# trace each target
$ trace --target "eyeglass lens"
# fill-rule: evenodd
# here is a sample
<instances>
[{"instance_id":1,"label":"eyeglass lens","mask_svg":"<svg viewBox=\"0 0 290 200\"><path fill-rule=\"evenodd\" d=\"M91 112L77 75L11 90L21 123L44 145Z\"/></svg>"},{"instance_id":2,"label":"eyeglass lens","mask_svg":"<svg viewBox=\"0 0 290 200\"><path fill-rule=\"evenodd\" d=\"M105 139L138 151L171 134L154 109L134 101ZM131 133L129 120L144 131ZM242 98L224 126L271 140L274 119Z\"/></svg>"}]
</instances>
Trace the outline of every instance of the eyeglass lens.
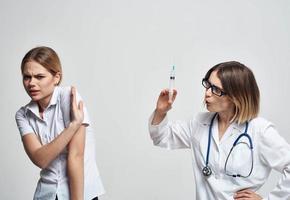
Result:
<instances>
[{"instance_id":1,"label":"eyeglass lens","mask_svg":"<svg viewBox=\"0 0 290 200\"><path fill-rule=\"evenodd\" d=\"M221 96L225 94L221 89L214 85L210 83L207 79L203 79L202 81L202 85L207 89L211 88L211 92L216 95L219 96Z\"/></svg>"}]
</instances>

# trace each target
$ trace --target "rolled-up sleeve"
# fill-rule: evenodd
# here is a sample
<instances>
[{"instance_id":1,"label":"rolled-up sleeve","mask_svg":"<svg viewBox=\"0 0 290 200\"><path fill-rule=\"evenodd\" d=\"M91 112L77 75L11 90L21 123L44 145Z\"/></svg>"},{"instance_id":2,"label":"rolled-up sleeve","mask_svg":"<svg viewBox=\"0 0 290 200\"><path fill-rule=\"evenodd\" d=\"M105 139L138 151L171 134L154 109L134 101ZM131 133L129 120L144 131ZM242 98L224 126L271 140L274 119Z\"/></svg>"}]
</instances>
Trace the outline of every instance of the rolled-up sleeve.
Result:
<instances>
[{"instance_id":1,"label":"rolled-up sleeve","mask_svg":"<svg viewBox=\"0 0 290 200\"><path fill-rule=\"evenodd\" d=\"M280 136L272 124L270 124L265 130L261 136L261 141L259 146L261 151L260 152L262 161L273 169L279 171L282 175L276 186L269 194L265 199L268 200L273 200L290 199L290 189L289 191L290 183L290 146L284 138Z\"/></svg>"},{"instance_id":2,"label":"rolled-up sleeve","mask_svg":"<svg viewBox=\"0 0 290 200\"><path fill-rule=\"evenodd\" d=\"M190 148L191 146L191 121L186 122L182 121L178 121L172 122L168 121L168 117L167 116L157 125L152 125L152 121L154 116L154 112L153 112L149 119L149 132L154 145L169 149L173 149Z\"/></svg>"}]
</instances>

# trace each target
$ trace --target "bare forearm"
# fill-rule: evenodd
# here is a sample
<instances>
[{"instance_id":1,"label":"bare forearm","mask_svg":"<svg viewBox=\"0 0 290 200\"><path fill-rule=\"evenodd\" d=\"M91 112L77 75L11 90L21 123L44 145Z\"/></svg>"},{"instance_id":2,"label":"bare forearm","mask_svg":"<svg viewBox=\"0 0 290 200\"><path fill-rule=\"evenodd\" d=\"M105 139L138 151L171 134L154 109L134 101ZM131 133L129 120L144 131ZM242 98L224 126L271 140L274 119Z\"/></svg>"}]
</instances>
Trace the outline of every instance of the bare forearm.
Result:
<instances>
[{"instance_id":1,"label":"bare forearm","mask_svg":"<svg viewBox=\"0 0 290 200\"><path fill-rule=\"evenodd\" d=\"M83 200L84 194L84 158L85 136L85 127L81 126L73 137L69 144L68 145L68 164L67 162L70 191L71 200Z\"/></svg>"},{"instance_id":2,"label":"bare forearm","mask_svg":"<svg viewBox=\"0 0 290 200\"><path fill-rule=\"evenodd\" d=\"M38 166L41 168L45 168L60 154L70 141L73 136L78 129L80 125L73 123L71 123L68 127L61 132L58 137L57 137L51 142L47 144L42 146L34 153L33 158L33 162Z\"/></svg>"},{"instance_id":3,"label":"bare forearm","mask_svg":"<svg viewBox=\"0 0 290 200\"><path fill-rule=\"evenodd\" d=\"M68 175L69 179L70 195L70 200L83 200L84 194L84 160L82 156L78 156L76 157L69 157L68 160Z\"/></svg>"}]
</instances>

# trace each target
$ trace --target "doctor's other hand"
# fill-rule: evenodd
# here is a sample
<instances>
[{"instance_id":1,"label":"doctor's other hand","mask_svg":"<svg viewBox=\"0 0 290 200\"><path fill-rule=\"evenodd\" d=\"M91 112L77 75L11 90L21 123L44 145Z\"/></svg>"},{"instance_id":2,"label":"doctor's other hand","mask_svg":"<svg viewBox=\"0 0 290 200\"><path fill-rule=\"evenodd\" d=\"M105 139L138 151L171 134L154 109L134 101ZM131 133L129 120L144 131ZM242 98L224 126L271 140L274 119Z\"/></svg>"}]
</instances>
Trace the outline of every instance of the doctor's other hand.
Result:
<instances>
[{"instance_id":1,"label":"doctor's other hand","mask_svg":"<svg viewBox=\"0 0 290 200\"><path fill-rule=\"evenodd\" d=\"M169 96L169 90L167 89L165 89L161 91L159 96L158 99L156 107L154 116L152 121L152 125L154 125L158 124L163 120L166 115L166 114L172 107L172 105L176 97L178 91L174 90L173 91L172 101L170 101Z\"/></svg>"},{"instance_id":2,"label":"doctor's other hand","mask_svg":"<svg viewBox=\"0 0 290 200\"><path fill-rule=\"evenodd\" d=\"M234 200L262 200L262 197L261 196L257 194L253 191L249 189L243 189L245 190L241 190L237 192L234 196Z\"/></svg>"},{"instance_id":3,"label":"doctor's other hand","mask_svg":"<svg viewBox=\"0 0 290 200\"><path fill-rule=\"evenodd\" d=\"M71 119L71 123L76 124L74 125L80 126L82 124L84 117L83 107L83 103L81 100L77 105L76 94L76 88L72 86L71 89Z\"/></svg>"}]
</instances>

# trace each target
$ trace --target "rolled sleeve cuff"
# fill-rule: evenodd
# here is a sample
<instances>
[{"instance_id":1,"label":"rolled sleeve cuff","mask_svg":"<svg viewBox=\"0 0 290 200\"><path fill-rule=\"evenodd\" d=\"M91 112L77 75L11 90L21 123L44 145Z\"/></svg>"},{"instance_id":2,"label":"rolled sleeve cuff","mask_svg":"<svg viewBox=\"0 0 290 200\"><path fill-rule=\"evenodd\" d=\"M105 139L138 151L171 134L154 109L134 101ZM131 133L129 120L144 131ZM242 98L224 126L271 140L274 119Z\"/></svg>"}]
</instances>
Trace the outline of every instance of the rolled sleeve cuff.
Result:
<instances>
[{"instance_id":1,"label":"rolled sleeve cuff","mask_svg":"<svg viewBox=\"0 0 290 200\"><path fill-rule=\"evenodd\" d=\"M149 119L149 129L150 135L152 139L158 137L160 130L168 124L168 119L167 114L165 117L160 123L156 125L152 125L152 122L155 112L154 110Z\"/></svg>"}]
</instances>

